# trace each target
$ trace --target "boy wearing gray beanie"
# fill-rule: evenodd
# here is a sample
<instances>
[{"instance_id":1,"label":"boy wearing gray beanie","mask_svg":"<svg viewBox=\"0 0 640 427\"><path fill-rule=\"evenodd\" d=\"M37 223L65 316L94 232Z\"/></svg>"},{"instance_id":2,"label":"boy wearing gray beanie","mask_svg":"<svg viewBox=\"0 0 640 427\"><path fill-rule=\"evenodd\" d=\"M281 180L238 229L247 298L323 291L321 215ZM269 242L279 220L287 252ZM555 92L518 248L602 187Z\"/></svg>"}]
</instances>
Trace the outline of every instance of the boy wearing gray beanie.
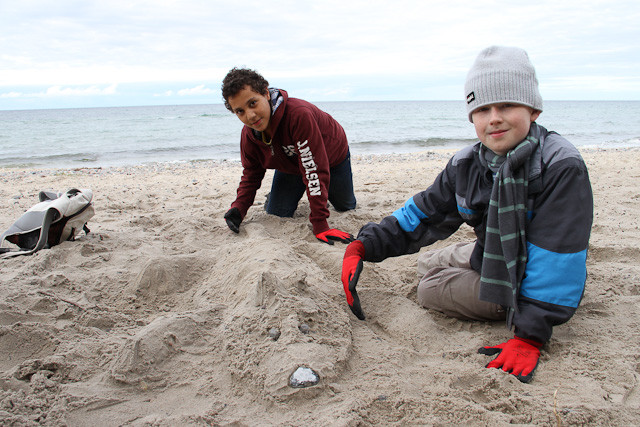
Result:
<instances>
[{"instance_id":1,"label":"boy wearing gray beanie","mask_svg":"<svg viewBox=\"0 0 640 427\"><path fill-rule=\"evenodd\" d=\"M553 327L568 321L577 309L584 291L587 250L593 216L593 198L586 165L575 147L560 135L535 123L543 108L535 70L524 50L513 47L492 46L481 51L466 77L465 92L468 118L474 125L479 141L455 154L430 187L409 199L404 205L379 223L369 223L362 227L355 241L349 244L344 255L341 278L350 309L360 320L365 320L356 288L365 261L378 262L388 258L417 252L423 247L450 236L465 222L474 229L477 240L423 253L418 258L419 281L416 298L422 306L465 320L505 320L508 329L514 328L514 337L498 345L479 348L478 353L497 356L486 368L498 368L515 376L523 382L529 382L538 364L541 349L551 338Z\"/></svg>"}]
</instances>

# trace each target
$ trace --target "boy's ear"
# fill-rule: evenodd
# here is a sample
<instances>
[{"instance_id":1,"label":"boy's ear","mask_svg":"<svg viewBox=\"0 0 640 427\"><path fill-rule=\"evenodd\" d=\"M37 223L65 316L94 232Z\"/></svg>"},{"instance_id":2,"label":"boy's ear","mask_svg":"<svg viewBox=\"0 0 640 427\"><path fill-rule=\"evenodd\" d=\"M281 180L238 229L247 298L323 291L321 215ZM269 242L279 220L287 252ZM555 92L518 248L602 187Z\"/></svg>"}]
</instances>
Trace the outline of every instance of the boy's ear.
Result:
<instances>
[{"instance_id":1,"label":"boy's ear","mask_svg":"<svg viewBox=\"0 0 640 427\"><path fill-rule=\"evenodd\" d=\"M531 122L532 122L536 121L539 116L540 116L541 112L542 111L537 110L533 110L531 117Z\"/></svg>"}]
</instances>

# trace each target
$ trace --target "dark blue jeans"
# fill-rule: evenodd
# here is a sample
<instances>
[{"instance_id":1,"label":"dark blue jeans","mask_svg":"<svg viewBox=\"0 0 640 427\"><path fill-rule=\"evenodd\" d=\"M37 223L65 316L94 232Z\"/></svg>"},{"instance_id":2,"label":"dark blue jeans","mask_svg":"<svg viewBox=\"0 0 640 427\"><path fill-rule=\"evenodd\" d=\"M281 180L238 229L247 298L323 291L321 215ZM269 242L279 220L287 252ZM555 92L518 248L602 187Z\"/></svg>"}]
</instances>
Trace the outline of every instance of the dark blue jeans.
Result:
<instances>
[{"instance_id":1,"label":"dark blue jeans","mask_svg":"<svg viewBox=\"0 0 640 427\"><path fill-rule=\"evenodd\" d=\"M292 217L296 210L300 199L305 192L306 188L301 175L297 175L289 174L276 170L274 175L271 189L265 209L270 214L282 217ZM346 159L334 167L330 168L330 179L328 199L337 211L346 211L356 208L356 199L354 194L350 156L348 152Z\"/></svg>"}]
</instances>

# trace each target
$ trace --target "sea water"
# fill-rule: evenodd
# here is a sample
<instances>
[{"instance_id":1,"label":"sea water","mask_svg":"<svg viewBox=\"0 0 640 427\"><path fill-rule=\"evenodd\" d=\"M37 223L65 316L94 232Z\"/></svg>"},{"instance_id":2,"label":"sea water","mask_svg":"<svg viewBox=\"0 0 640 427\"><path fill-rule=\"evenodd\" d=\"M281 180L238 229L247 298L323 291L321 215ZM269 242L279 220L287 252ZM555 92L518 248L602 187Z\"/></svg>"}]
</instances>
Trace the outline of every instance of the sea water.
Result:
<instances>
[{"instance_id":1,"label":"sea water","mask_svg":"<svg viewBox=\"0 0 640 427\"><path fill-rule=\"evenodd\" d=\"M204 160L239 160L239 140L242 123L221 104L197 105L0 111L0 167L37 168L101 167L135 165L156 162L178 162ZM315 104L333 116L345 129L353 155L372 154L410 153L442 148L457 149L477 141L474 128L467 118L464 103L455 101L371 101L367 102L323 102ZM578 147L640 147L640 101L546 101L538 123L561 134Z\"/></svg>"}]
</instances>

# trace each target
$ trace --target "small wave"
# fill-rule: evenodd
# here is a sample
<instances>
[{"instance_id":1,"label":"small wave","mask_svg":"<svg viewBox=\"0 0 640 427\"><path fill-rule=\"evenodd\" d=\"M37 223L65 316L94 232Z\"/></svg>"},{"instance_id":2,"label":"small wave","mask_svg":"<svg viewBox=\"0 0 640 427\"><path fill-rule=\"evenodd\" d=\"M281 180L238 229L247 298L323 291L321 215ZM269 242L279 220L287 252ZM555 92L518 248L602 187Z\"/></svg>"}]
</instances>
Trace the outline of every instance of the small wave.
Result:
<instances>
[{"instance_id":1,"label":"small wave","mask_svg":"<svg viewBox=\"0 0 640 427\"><path fill-rule=\"evenodd\" d=\"M384 141L386 140L376 141L371 140L359 141L351 141L349 145L356 146L365 146L369 148L375 148L375 146L388 147L417 147L421 148L428 147L461 147L475 143L477 139L445 138L433 138L415 139L409 138L411 139L396 140Z\"/></svg>"},{"instance_id":2,"label":"small wave","mask_svg":"<svg viewBox=\"0 0 640 427\"><path fill-rule=\"evenodd\" d=\"M232 113L228 112L227 114L213 113L204 113L198 116L199 117L209 118L210 117L217 118L222 117L226 117L230 114Z\"/></svg>"},{"instance_id":3,"label":"small wave","mask_svg":"<svg viewBox=\"0 0 640 427\"><path fill-rule=\"evenodd\" d=\"M225 151L239 151L239 144L235 144L231 145L227 144L203 144L199 145L187 145L159 147L155 147L143 149L124 150L114 151L111 153L106 153L104 154L125 155L143 155L166 154L191 153Z\"/></svg>"},{"instance_id":4,"label":"small wave","mask_svg":"<svg viewBox=\"0 0 640 427\"><path fill-rule=\"evenodd\" d=\"M23 157L17 156L0 158L0 166L5 167L31 167L44 165L61 164L88 163L96 162L99 157L97 154L83 153L64 153L66 154L61 154L42 156L27 156Z\"/></svg>"}]
</instances>

